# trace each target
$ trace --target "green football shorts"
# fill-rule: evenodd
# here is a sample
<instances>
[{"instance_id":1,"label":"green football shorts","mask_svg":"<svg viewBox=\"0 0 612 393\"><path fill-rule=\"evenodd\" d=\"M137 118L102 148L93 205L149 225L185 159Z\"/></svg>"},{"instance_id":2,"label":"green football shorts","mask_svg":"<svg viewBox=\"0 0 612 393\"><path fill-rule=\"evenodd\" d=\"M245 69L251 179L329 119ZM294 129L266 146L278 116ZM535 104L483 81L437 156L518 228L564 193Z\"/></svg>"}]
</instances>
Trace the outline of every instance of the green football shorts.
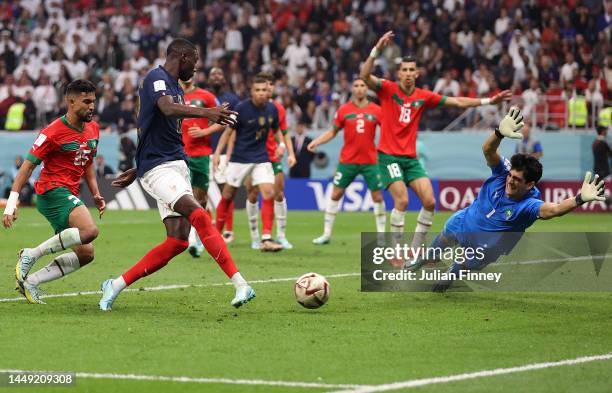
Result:
<instances>
[{"instance_id":1,"label":"green football shorts","mask_svg":"<svg viewBox=\"0 0 612 393\"><path fill-rule=\"evenodd\" d=\"M72 210L78 206L84 205L80 198L74 195L65 187L58 187L48 191L41 195L37 195L36 204L37 210L49 221L56 234L70 227L69 222L69 216Z\"/></svg>"},{"instance_id":2,"label":"green football shorts","mask_svg":"<svg viewBox=\"0 0 612 393\"><path fill-rule=\"evenodd\" d=\"M418 160L418 159L409 157L390 155L380 152L378 152L379 165L383 183L385 188L388 188L390 184L398 181L402 181L407 184L414 180L424 177L428 177L427 173Z\"/></svg>"},{"instance_id":3,"label":"green football shorts","mask_svg":"<svg viewBox=\"0 0 612 393\"><path fill-rule=\"evenodd\" d=\"M210 156L201 156L197 157L190 157L188 160L188 165L190 172L190 177L191 185L207 191L209 183Z\"/></svg>"},{"instance_id":4,"label":"green football shorts","mask_svg":"<svg viewBox=\"0 0 612 393\"><path fill-rule=\"evenodd\" d=\"M274 174L275 175L283 172L283 166L282 162L273 162L271 163L273 168Z\"/></svg>"},{"instance_id":5,"label":"green football shorts","mask_svg":"<svg viewBox=\"0 0 612 393\"><path fill-rule=\"evenodd\" d=\"M367 184L369 190L373 191L382 190L383 184L378 165L376 164L347 164L339 163L332 183L337 187L345 189L353 182L357 175L361 174L364 178Z\"/></svg>"}]
</instances>

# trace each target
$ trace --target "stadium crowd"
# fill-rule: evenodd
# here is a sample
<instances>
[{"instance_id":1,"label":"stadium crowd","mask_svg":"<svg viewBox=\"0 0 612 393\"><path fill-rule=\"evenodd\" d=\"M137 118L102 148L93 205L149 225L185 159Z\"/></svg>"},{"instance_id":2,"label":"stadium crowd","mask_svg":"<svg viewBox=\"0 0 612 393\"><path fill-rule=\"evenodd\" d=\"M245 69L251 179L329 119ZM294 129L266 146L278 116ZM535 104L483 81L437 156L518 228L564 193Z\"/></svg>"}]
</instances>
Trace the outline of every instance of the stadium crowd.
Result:
<instances>
[{"instance_id":1,"label":"stadium crowd","mask_svg":"<svg viewBox=\"0 0 612 393\"><path fill-rule=\"evenodd\" d=\"M590 112L605 106L612 90L612 52L610 47L612 0L573 0L562 2L550 0L388 0L350 0L172 1L80 0L76 1L4 0L0 4L0 129L35 129L65 111L61 98L61 88L67 81L78 78L88 78L98 85L98 120L108 132L123 132L134 127L137 88L140 78L151 68L164 63L164 51L172 36L183 36L199 44L201 60L196 83L206 87L206 71L216 65L223 69L231 90L245 98L250 77L260 70L272 71L277 77L276 92L287 109L288 125L295 125L299 120L313 128L322 129L329 127L337 107L347 101L351 82L378 37L392 29L397 37L377 61L376 74L393 79L395 59L404 55L415 54L421 67L418 85L446 95L485 96L509 88L522 100L526 116L536 110L546 96L556 98L560 106L578 97ZM420 125L426 129L442 129L458 113L443 113L439 109L428 113ZM550 111L566 110L552 105Z\"/></svg>"}]
</instances>

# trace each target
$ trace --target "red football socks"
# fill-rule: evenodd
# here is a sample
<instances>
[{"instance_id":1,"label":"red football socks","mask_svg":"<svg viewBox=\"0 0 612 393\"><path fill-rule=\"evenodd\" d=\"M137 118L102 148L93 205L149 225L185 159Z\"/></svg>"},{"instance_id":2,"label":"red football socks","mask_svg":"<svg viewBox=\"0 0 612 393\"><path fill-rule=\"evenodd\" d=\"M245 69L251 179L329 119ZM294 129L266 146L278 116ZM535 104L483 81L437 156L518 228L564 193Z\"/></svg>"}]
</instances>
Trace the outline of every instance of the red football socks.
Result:
<instances>
[{"instance_id":1,"label":"red football socks","mask_svg":"<svg viewBox=\"0 0 612 393\"><path fill-rule=\"evenodd\" d=\"M189 246L188 242L171 237L167 237L165 241L149 251L142 259L126 272L123 274L123 278L127 286L131 285L134 282L143 277L151 274L165 266L170 259L184 251Z\"/></svg>"},{"instance_id":2,"label":"red football socks","mask_svg":"<svg viewBox=\"0 0 612 393\"><path fill-rule=\"evenodd\" d=\"M228 208L226 218L226 225L225 223L226 230L232 232L233 230L234 210L234 201L232 200Z\"/></svg>"},{"instance_id":3,"label":"red football socks","mask_svg":"<svg viewBox=\"0 0 612 393\"><path fill-rule=\"evenodd\" d=\"M272 230L274 218L274 202L273 197L269 199L263 199L262 202L261 212L262 220L262 235L272 235Z\"/></svg>"},{"instance_id":4,"label":"red football socks","mask_svg":"<svg viewBox=\"0 0 612 393\"><path fill-rule=\"evenodd\" d=\"M227 219L229 208L233 205L233 201L229 199L226 199L222 197L217 207L216 212L216 218L215 225L218 232L222 232Z\"/></svg>"},{"instance_id":5,"label":"red football socks","mask_svg":"<svg viewBox=\"0 0 612 393\"><path fill-rule=\"evenodd\" d=\"M210 217L205 213L204 209L200 208L193 211L189 217L190 223L196 230L206 250L217 263L230 279L238 271L232 258L225 242L219 232L212 223ZM223 201L230 201L222 199L217 210L217 227L220 220L219 215L220 209L227 209L228 203L223 206Z\"/></svg>"}]
</instances>

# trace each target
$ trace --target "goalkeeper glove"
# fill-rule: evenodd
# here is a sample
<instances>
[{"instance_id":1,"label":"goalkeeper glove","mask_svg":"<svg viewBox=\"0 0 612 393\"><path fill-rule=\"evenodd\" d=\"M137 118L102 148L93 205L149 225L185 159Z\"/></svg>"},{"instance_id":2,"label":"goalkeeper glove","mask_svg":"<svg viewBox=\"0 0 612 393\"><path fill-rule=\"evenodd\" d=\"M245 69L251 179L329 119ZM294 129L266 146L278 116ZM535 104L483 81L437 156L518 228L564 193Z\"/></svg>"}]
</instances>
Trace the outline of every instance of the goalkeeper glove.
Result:
<instances>
[{"instance_id":1,"label":"goalkeeper glove","mask_svg":"<svg viewBox=\"0 0 612 393\"><path fill-rule=\"evenodd\" d=\"M597 182L600 177L596 174L591 182L592 172L586 172L583 184L579 193L575 196L576 204L579 206L584 203L589 202L594 200L601 201L605 201L604 190L604 180Z\"/></svg>"},{"instance_id":2,"label":"goalkeeper glove","mask_svg":"<svg viewBox=\"0 0 612 393\"><path fill-rule=\"evenodd\" d=\"M508 137L514 139L522 139L523 135L520 132L524 126L522 113L518 107L513 106L502 120L499 125L499 126L495 131L497 136L501 138Z\"/></svg>"}]
</instances>

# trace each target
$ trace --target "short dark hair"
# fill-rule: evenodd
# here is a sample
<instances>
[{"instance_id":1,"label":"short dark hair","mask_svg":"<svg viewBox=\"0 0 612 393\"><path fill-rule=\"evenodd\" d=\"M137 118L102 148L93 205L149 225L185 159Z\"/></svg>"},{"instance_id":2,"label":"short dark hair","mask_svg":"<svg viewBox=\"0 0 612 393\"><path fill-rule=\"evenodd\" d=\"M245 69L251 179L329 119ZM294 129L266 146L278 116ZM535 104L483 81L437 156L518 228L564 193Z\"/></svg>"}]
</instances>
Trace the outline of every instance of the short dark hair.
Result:
<instances>
[{"instance_id":1,"label":"short dark hair","mask_svg":"<svg viewBox=\"0 0 612 393\"><path fill-rule=\"evenodd\" d=\"M538 159L530 155L517 153L511 157L511 169L522 172L524 178L526 182L532 182L538 183L542 176L543 168L541 164Z\"/></svg>"},{"instance_id":2,"label":"short dark hair","mask_svg":"<svg viewBox=\"0 0 612 393\"><path fill-rule=\"evenodd\" d=\"M94 92L95 94L96 89L95 85L91 82L87 80L82 79L78 79L71 82L66 86L65 91L65 95L79 95L82 93L90 93Z\"/></svg>"},{"instance_id":3,"label":"short dark hair","mask_svg":"<svg viewBox=\"0 0 612 393\"><path fill-rule=\"evenodd\" d=\"M597 127L596 131L598 135L602 135L607 131L608 127L601 125Z\"/></svg>"},{"instance_id":4,"label":"short dark hair","mask_svg":"<svg viewBox=\"0 0 612 393\"><path fill-rule=\"evenodd\" d=\"M402 63L408 63L413 62L418 65L417 61L415 57L411 55L400 58L400 60L397 64L397 68L399 69L400 68Z\"/></svg>"},{"instance_id":5,"label":"short dark hair","mask_svg":"<svg viewBox=\"0 0 612 393\"><path fill-rule=\"evenodd\" d=\"M263 71L256 74L256 77L259 77L265 79L270 82L273 83L274 83L276 78L274 76L271 72L267 72Z\"/></svg>"},{"instance_id":6,"label":"short dark hair","mask_svg":"<svg viewBox=\"0 0 612 393\"><path fill-rule=\"evenodd\" d=\"M261 73L258 74L257 73L253 79L252 84L255 85L253 84L263 83L267 83L269 79L261 75Z\"/></svg>"},{"instance_id":7,"label":"short dark hair","mask_svg":"<svg viewBox=\"0 0 612 393\"><path fill-rule=\"evenodd\" d=\"M194 43L186 39L182 38L176 38L168 45L166 53L167 57L175 56L190 51L194 51L197 49Z\"/></svg>"}]
</instances>

